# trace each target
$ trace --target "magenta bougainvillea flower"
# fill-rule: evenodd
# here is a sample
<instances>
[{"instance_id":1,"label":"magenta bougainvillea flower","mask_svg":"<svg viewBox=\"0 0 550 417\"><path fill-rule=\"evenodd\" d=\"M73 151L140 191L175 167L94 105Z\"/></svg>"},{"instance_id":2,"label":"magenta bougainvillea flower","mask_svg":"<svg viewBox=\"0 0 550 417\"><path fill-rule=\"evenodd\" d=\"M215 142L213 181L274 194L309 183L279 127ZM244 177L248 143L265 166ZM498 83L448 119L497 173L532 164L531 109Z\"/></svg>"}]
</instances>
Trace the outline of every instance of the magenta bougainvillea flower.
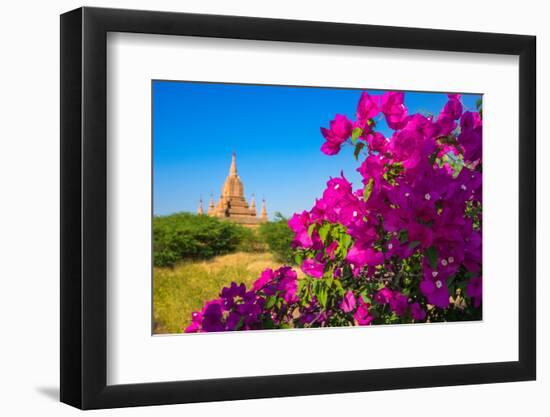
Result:
<instances>
[{"instance_id":1,"label":"magenta bougainvillea flower","mask_svg":"<svg viewBox=\"0 0 550 417\"><path fill-rule=\"evenodd\" d=\"M379 304L387 304L391 301L393 297L393 292L389 289L390 288L384 287L378 291L374 296L375 301Z\"/></svg>"},{"instance_id":2,"label":"magenta bougainvillea flower","mask_svg":"<svg viewBox=\"0 0 550 417\"><path fill-rule=\"evenodd\" d=\"M371 151L380 153L384 153L386 149L389 142L381 133L377 132L373 132L366 135L365 139L368 144L370 152Z\"/></svg>"},{"instance_id":3,"label":"magenta bougainvillea flower","mask_svg":"<svg viewBox=\"0 0 550 417\"><path fill-rule=\"evenodd\" d=\"M418 302L415 302L410 305L411 314L412 318L416 321L420 321L424 320L426 316L426 312L425 311Z\"/></svg>"},{"instance_id":4,"label":"magenta bougainvillea flower","mask_svg":"<svg viewBox=\"0 0 550 417\"><path fill-rule=\"evenodd\" d=\"M374 316L371 315L369 311L370 304L363 301L364 300L359 296L358 302L358 306L356 311L353 315L354 318L359 325L370 325L374 319Z\"/></svg>"},{"instance_id":5,"label":"magenta bougainvillea flower","mask_svg":"<svg viewBox=\"0 0 550 417\"><path fill-rule=\"evenodd\" d=\"M394 130L399 130L406 126L408 119L408 111L404 104L404 93L400 92L387 92L380 97L380 108L386 117L386 121L389 127Z\"/></svg>"},{"instance_id":6,"label":"magenta bougainvillea flower","mask_svg":"<svg viewBox=\"0 0 550 417\"><path fill-rule=\"evenodd\" d=\"M308 212L305 211L300 214L294 214L288 223L290 229L295 232L295 236L293 241L293 245L302 247L307 248L312 246L313 242L311 237L308 233L308 229L310 221L310 217Z\"/></svg>"},{"instance_id":7,"label":"magenta bougainvillea flower","mask_svg":"<svg viewBox=\"0 0 550 417\"><path fill-rule=\"evenodd\" d=\"M225 330L225 327L222 322L223 314L222 306L220 302L216 300L217 301L212 301L206 304L202 314L202 329L207 332L213 332Z\"/></svg>"},{"instance_id":8,"label":"magenta bougainvillea flower","mask_svg":"<svg viewBox=\"0 0 550 417\"><path fill-rule=\"evenodd\" d=\"M290 267L286 266L278 269L271 274L272 278L262 287L262 292L267 296L277 295L281 296L285 301L290 302L294 301L296 299L297 285L297 273ZM259 278L261 279L264 274Z\"/></svg>"},{"instance_id":9,"label":"magenta bougainvillea flower","mask_svg":"<svg viewBox=\"0 0 550 417\"><path fill-rule=\"evenodd\" d=\"M356 304L355 296L354 296L353 292L348 290L345 295L340 305L340 307L344 312L348 313L352 312L355 308Z\"/></svg>"},{"instance_id":10,"label":"magenta bougainvillea flower","mask_svg":"<svg viewBox=\"0 0 550 417\"><path fill-rule=\"evenodd\" d=\"M330 129L333 135L343 140L349 138L352 132L352 124L350 120L346 116L342 115L336 115L335 119L330 122Z\"/></svg>"},{"instance_id":11,"label":"magenta bougainvillea flower","mask_svg":"<svg viewBox=\"0 0 550 417\"><path fill-rule=\"evenodd\" d=\"M205 303L201 310L194 312L186 332L218 331L442 321L462 316L466 320L481 317L482 291L482 113L466 109L459 94L449 94L445 105L437 115L410 114L402 91L374 95L364 92L358 100L355 121L339 114L321 132L324 142L320 150L327 155L336 155L345 143L353 147L361 181L354 185L343 175L328 179L325 190L315 201L311 209L293 215L287 224L293 233L292 247L298 264L305 276L299 279L291 266L264 270L249 289L243 284L232 283L221 290L217 298ZM449 299L461 290L466 302L458 308ZM376 130L382 117L391 131L387 137Z\"/></svg>"},{"instance_id":12,"label":"magenta bougainvillea flower","mask_svg":"<svg viewBox=\"0 0 550 417\"><path fill-rule=\"evenodd\" d=\"M393 296L389 301L390 307L393 312L398 316L403 316L408 310L409 306L408 301L408 297L402 294L398 293L397 293L393 295Z\"/></svg>"},{"instance_id":13,"label":"magenta bougainvillea flower","mask_svg":"<svg viewBox=\"0 0 550 417\"><path fill-rule=\"evenodd\" d=\"M448 96L449 100L445 105L441 113L447 115L450 119L455 120L459 119L462 115L463 107L460 101L460 94L449 94Z\"/></svg>"},{"instance_id":14,"label":"magenta bougainvillea flower","mask_svg":"<svg viewBox=\"0 0 550 417\"><path fill-rule=\"evenodd\" d=\"M380 265L384 263L384 257L383 253L375 250L371 248L362 248L355 245L349 250L346 259L357 273L366 265L374 266L376 265Z\"/></svg>"},{"instance_id":15,"label":"magenta bougainvillea flower","mask_svg":"<svg viewBox=\"0 0 550 417\"><path fill-rule=\"evenodd\" d=\"M254 291L258 291L264 288L268 283L272 282L275 278L275 274L273 270L269 268L262 271L262 272L260 276L253 284L252 288Z\"/></svg>"},{"instance_id":16,"label":"magenta bougainvillea flower","mask_svg":"<svg viewBox=\"0 0 550 417\"><path fill-rule=\"evenodd\" d=\"M335 256L335 253L338 247L338 241L335 240L326 247L326 254L330 260L334 260Z\"/></svg>"},{"instance_id":17,"label":"magenta bougainvillea flower","mask_svg":"<svg viewBox=\"0 0 550 417\"><path fill-rule=\"evenodd\" d=\"M363 92L358 103L356 112L357 116L357 126L363 129L366 129L368 121L372 119L378 115L380 111L379 106L379 101L378 97L370 96L367 92Z\"/></svg>"},{"instance_id":18,"label":"magenta bougainvillea flower","mask_svg":"<svg viewBox=\"0 0 550 417\"><path fill-rule=\"evenodd\" d=\"M420 284L420 288L423 294L426 296L428 303L436 306L442 308L448 307L449 303L449 292L445 282L435 276L433 279L427 279L423 280ZM438 271L434 271L435 274Z\"/></svg>"},{"instance_id":19,"label":"magenta bougainvillea flower","mask_svg":"<svg viewBox=\"0 0 550 417\"><path fill-rule=\"evenodd\" d=\"M321 128L321 132L326 141L321 148L322 152L328 155L333 155L338 153L342 144L351 136L353 126L346 116L340 115L336 115L335 119L330 122L330 129Z\"/></svg>"},{"instance_id":20,"label":"magenta bougainvillea flower","mask_svg":"<svg viewBox=\"0 0 550 417\"><path fill-rule=\"evenodd\" d=\"M324 272L325 265L324 264L313 259L307 259L305 260L304 260L301 266L302 271L307 275L308 275L315 278L320 278L323 276Z\"/></svg>"}]
</instances>

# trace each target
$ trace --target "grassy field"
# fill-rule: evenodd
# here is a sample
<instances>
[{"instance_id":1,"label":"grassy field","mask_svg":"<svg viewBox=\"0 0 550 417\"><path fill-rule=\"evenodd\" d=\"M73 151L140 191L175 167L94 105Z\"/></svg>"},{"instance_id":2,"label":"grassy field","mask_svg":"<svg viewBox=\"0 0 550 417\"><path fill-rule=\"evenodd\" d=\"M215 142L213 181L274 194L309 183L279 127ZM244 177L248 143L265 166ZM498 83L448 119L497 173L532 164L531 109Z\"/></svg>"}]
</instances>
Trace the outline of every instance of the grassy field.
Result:
<instances>
[{"instance_id":1,"label":"grassy field","mask_svg":"<svg viewBox=\"0 0 550 417\"><path fill-rule=\"evenodd\" d=\"M282 265L275 261L272 254L268 252L256 253L249 253L240 252L216 257L207 261L184 262L178 264L173 268L154 268L153 294L154 330L155 334L166 333L180 333L190 322L192 312L200 309L205 301L216 298L223 286L227 286L232 281L243 282L248 286L257 278L262 270L266 268L276 268Z\"/></svg>"}]
</instances>

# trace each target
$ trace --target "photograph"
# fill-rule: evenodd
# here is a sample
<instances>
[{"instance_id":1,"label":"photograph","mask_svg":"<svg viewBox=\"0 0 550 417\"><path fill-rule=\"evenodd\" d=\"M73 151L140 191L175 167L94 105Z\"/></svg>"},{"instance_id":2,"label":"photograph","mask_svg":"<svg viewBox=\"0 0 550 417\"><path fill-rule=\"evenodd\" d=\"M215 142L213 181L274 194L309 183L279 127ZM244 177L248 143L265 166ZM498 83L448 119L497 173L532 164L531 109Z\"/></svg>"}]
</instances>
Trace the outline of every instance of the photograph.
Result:
<instances>
[{"instance_id":1,"label":"photograph","mask_svg":"<svg viewBox=\"0 0 550 417\"><path fill-rule=\"evenodd\" d=\"M482 182L483 94L474 92L404 91L356 88L243 84L152 79L152 210L152 331L153 335L254 330L302 329L378 325L482 321Z\"/></svg>"},{"instance_id":2,"label":"photograph","mask_svg":"<svg viewBox=\"0 0 550 417\"><path fill-rule=\"evenodd\" d=\"M1 315L6 323L1 346L2 397L0 416L81 416L90 409L94 416L171 417L281 417L282 413L316 417L426 417L436 413L451 417L544 415L550 390L550 325L550 309L544 308L550 280L543 277L550 242L550 165L543 162L550 149L550 125L540 111L550 93L550 47L550 25L542 2L498 3L465 0L451 9L440 1L376 3L354 0L302 2L298 1L205 0L197 1L98 0L28 1L2 4L2 157L1 252L3 261Z\"/></svg>"}]
</instances>

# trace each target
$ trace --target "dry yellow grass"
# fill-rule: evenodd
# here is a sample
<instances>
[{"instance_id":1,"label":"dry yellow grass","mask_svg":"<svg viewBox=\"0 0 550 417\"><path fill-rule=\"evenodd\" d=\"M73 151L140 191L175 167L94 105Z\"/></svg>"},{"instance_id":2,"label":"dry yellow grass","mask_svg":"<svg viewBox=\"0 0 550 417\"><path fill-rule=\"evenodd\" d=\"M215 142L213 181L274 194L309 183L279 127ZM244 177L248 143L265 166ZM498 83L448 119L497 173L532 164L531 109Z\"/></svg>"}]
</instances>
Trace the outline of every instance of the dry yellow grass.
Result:
<instances>
[{"instance_id":1,"label":"dry yellow grass","mask_svg":"<svg viewBox=\"0 0 550 417\"><path fill-rule=\"evenodd\" d=\"M155 268L153 284L153 311L155 327L155 333L180 333L191 322L191 313L201 308L205 301L216 298L223 287L228 285L233 281L244 282L248 287L266 267L275 269L281 266L269 252L251 253L238 252L233 254L220 256L208 261L184 262L177 265L173 268Z\"/></svg>"}]
</instances>

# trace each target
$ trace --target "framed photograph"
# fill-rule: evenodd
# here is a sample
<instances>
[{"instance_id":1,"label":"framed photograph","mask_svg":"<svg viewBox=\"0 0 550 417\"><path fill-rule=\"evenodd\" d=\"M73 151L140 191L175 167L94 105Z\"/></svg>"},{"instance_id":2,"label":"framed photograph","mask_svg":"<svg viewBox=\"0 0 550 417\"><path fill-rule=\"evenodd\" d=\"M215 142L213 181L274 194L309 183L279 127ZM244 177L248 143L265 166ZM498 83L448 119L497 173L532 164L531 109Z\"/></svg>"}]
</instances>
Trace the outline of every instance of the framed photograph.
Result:
<instances>
[{"instance_id":1,"label":"framed photograph","mask_svg":"<svg viewBox=\"0 0 550 417\"><path fill-rule=\"evenodd\" d=\"M61 401L82 409L150 405L534 380L536 375L535 37L530 36L84 7L61 15Z\"/></svg>"}]
</instances>

